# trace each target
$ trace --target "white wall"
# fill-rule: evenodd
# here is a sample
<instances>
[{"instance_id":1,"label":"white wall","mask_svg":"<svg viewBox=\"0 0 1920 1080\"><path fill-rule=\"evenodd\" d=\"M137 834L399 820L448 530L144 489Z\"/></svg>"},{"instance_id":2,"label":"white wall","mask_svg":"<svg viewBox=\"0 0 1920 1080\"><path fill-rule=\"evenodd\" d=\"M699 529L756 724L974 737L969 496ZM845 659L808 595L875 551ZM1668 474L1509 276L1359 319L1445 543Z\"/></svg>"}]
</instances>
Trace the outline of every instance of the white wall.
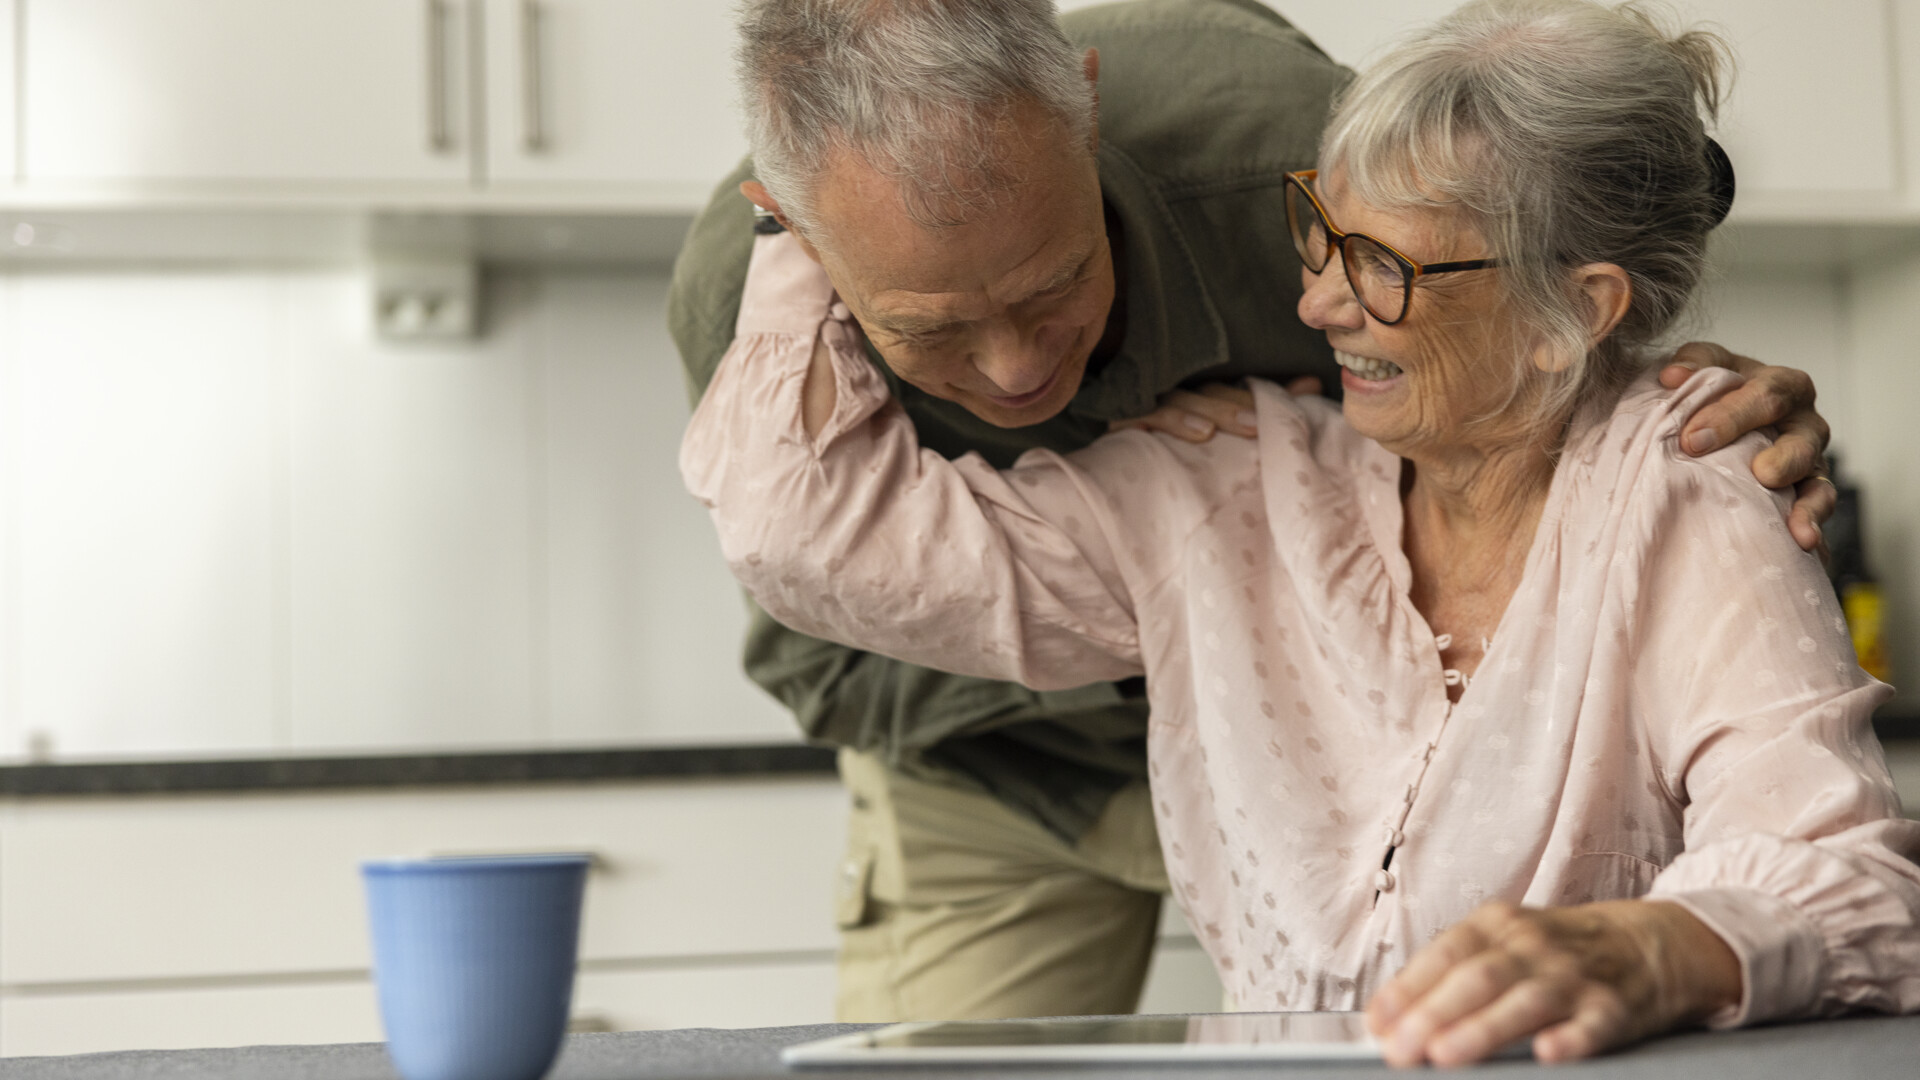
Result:
<instances>
[{"instance_id":1,"label":"white wall","mask_svg":"<svg viewBox=\"0 0 1920 1080\"><path fill-rule=\"evenodd\" d=\"M402 347L376 343L364 327L364 278L352 272L17 272L0 275L0 754L19 755L38 731L61 757L793 739L791 721L737 670L745 607L718 557L704 513L681 489L674 456L688 410L678 362L664 329L662 274L501 274L488 282L488 332L471 345Z\"/></svg>"},{"instance_id":2,"label":"white wall","mask_svg":"<svg viewBox=\"0 0 1920 1080\"><path fill-rule=\"evenodd\" d=\"M0 276L0 753L18 755L42 731L60 756L292 752L793 738L790 720L737 672L743 606L715 551L706 518L681 489L674 457L687 410L678 362L663 327L664 276L640 273L512 273L490 279L488 332L470 345L403 347L374 343L363 324L363 280L352 272L19 272ZM1897 674L1920 679L1915 620L1920 602L1920 496L1900 434L1910 426L1912 310L1920 310L1920 272L1911 261L1860 281L1817 269L1734 270L1710 287L1696 334L1814 373L1838 448L1867 489L1871 554L1889 583Z\"/></svg>"}]
</instances>

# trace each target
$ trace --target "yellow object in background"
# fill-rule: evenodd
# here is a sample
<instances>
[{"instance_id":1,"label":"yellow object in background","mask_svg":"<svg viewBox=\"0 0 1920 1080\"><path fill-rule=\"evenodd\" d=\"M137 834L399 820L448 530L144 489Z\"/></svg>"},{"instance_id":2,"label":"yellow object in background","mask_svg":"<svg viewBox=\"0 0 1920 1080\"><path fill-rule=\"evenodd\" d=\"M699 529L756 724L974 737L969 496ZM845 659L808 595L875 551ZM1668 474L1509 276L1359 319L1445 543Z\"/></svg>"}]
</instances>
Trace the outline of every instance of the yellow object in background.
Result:
<instances>
[{"instance_id":1,"label":"yellow object in background","mask_svg":"<svg viewBox=\"0 0 1920 1080\"><path fill-rule=\"evenodd\" d=\"M1877 582L1861 581L1844 585L1841 595L1843 609L1860 666L1872 676L1883 681L1890 681L1891 674L1888 666L1883 636L1883 595Z\"/></svg>"}]
</instances>

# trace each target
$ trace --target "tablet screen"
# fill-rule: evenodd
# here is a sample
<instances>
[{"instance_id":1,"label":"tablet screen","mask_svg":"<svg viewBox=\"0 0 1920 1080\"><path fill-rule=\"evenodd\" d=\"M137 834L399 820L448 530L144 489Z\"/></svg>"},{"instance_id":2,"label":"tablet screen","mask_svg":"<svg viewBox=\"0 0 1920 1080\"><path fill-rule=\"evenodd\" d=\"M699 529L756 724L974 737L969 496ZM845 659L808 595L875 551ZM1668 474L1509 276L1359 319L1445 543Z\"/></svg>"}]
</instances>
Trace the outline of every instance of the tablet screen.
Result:
<instances>
[{"instance_id":1,"label":"tablet screen","mask_svg":"<svg viewBox=\"0 0 1920 1080\"><path fill-rule=\"evenodd\" d=\"M1369 1042L1361 1013L1314 1013L1227 1014L1191 1017L1144 1016L1101 1019L1068 1019L1025 1021L980 1021L898 1025L869 1033L869 1045L878 1048L931 1048L1108 1045L1271 1045L1296 1043L1329 1044Z\"/></svg>"}]
</instances>

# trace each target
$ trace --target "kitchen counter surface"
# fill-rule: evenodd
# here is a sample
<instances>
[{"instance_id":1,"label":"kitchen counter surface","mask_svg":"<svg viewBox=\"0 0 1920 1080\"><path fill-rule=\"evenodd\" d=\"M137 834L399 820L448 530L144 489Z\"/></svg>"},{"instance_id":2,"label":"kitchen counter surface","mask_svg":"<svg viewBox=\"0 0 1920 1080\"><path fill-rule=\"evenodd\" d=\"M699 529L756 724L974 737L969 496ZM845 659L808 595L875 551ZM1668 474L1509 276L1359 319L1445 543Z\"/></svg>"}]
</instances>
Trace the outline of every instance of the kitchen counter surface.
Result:
<instances>
[{"instance_id":1,"label":"kitchen counter surface","mask_svg":"<svg viewBox=\"0 0 1920 1080\"><path fill-rule=\"evenodd\" d=\"M1920 1061L1920 1016L1858 1018L1721 1033L1690 1033L1659 1040L1577 1066L1548 1067L1513 1061L1448 1072L1449 1077L1497 1076L1505 1080L1535 1077L1638 1080L1677 1076L1740 1077L1744 1080L1895 1080L1911 1080ZM777 1057L782 1046L861 1029L861 1024L764 1029L694 1029L572 1036L550 1080L676 1080L680 1078L785 1076ZM0 1078L17 1080L394 1080L380 1044L139 1052L0 1060ZM928 1080L946 1076L993 1076L997 1080L1057 1080L1061 1077L1114 1074L1200 1080L1238 1080L1281 1073L1291 1077L1363 1080L1399 1075L1382 1066L1347 1065L1313 1067L1067 1068L809 1070L796 1076L856 1076L868 1080L904 1077Z\"/></svg>"},{"instance_id":2,"label":"kitchen counter surface","mask_svg":"<svg viewBox=\"0 0 1920 1080\"><path fill-rule=\"evenodd\" d=\"M400 754L347 757L283 757L225 760L35 764L0 766L0 797L145 795L202 792L281 791L658 779L685 779L834 773L834 751L795 743L777 743L517 752Z\"/></svg>"}]
</instances>

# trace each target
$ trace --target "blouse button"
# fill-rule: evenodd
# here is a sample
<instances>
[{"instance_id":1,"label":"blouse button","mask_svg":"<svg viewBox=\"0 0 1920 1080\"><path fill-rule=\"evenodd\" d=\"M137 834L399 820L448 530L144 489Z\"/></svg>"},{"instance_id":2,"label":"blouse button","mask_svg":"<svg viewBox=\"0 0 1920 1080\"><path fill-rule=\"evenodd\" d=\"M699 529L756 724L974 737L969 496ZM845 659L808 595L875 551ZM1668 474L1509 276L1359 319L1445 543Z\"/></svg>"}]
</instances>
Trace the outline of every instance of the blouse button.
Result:
<instances>
[{"instance_id":1,"label":"blouse button","mask_svg":"<svg viewBox=\"0 0 1920 1080\"><path fill-rule=\"evenodd\" d=\"M830 317L836 321L845 322L851 319L850 309L842 301L836 300L832 304L829 310Z\"/></svg>"},{"instance_id":2,"label":"blouse button","mask_svg":"<svg viewBox=\"0 0 1920 1080\"><path fill-rule=\"evenodd\" d=\"M1403 830L1390 826L1385 829L1385 841L1388 846L1393 847L1397 847L1403 844L1405 839Z\"/></svg>"},{"instance_id":3,"label":"blouse button","mask_svg":"<svg viewBox=\"0 0 1920 1080\"><path fill-rule=\"evenodd\" d=\"M1374 877L1374 883L1377 889L1382 892L1389 892L1395 887L1395 877L1388 871L1383 869L1375 872Z\"/></svg>"}]
</instances>

